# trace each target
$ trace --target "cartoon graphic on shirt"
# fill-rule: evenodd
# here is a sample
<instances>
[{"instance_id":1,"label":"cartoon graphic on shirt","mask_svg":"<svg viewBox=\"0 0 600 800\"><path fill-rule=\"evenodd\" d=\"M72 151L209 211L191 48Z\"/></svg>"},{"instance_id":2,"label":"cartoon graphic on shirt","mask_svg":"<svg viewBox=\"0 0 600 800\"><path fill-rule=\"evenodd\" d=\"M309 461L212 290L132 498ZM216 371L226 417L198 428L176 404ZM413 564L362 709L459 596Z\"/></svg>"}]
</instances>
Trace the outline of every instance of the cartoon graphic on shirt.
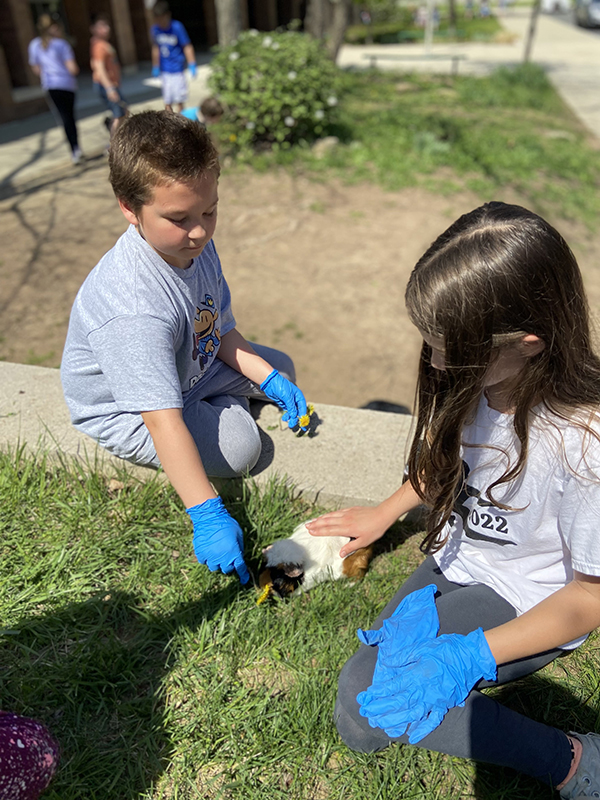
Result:
<instances>
[{"instance_id":1,"label":"cartoon graphic on shirt","mask_svg":"<svg viewBox=\"0 0 600 800\"><path fill-rule=\"evenodd\" d=\"M216 309L213 310L215 304L213 298L207 294L203 304L205 308L196 307L196 314L194 320L194 328L192 357L194 360L198 359L201 370L204 370L210 359L215 355L221 340L220 333L220 329L215 326L216 321L220 315Z\"/></svg>"},{"instance_id":2,"label":"cartoon graphic on shirt","mask_svg":"<svg viewBox=\"0 0 600 800\"><path fill-rule=\"evenodd\" d=\"M480 496L480 491L473 487L468 485L467 480L470 470L468 464L463 461L463 487L454 505L454 510L462 520L464 534L471 539L489 542L501 545L515 545L516 542L490 535L482 531L489 531L509 536L508 519L498 514L480 510L494 508L495 512L499 510L492 503ZM454 524L456 519L453 514L450 518L450 523Z\"/></svg>"}]
</instances>

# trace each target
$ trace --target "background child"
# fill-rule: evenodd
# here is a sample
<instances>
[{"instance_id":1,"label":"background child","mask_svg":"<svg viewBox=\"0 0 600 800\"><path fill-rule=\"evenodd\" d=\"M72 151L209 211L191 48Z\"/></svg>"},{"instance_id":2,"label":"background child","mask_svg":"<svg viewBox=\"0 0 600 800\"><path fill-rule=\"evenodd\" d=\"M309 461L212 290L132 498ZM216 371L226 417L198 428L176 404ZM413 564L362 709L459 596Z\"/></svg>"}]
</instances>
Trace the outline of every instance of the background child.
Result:
<instances>
[{"instance_id":1,"label":"background child","mask_svg":"<svg viewBox=\"0 0 600 800\"><path fill-rule=\"evenodd\" d=\"M380 614L370 631L358 632L363 645L342 669L336 711L337 729L350 748L375 752L395 740L519 770L560 789L561 797L600 796L600 735L567 734L522 716L474 689L521 678L580 644L600 623L600 443L599 439L600 361L591 347L587 305L577 262L561 236L540 217L519 207L492 202L462 217L438 238L414 268L406 292L407 311L424 338L419 375L416 431L409 458L407 483L378 507L348 509L326 515L310 525L311 534L355 536L341 553L372 543L401 515L424 501L431 508L424 548L430 554Z\"/></svg>"},{"instance_id":2,"label":"background child","mask_svg":"<svg viewBox=\"0 0 600 800\"><path fill-rule=\"evenodd\" d=\"M229 574L235 569L244 584L249 578L243 559L242 531L225 510L206 476L229 477L241 475L254 466L262 449L258 429L249 411L248 398L271 399L286 411L284 418L292 428L307 411L304 397L294 384L293 362L283 353L260 345L251 346L236 329L228 289L212 238L217 220L219 158L207 132L197 124L169 111L141 113L127 118L113 139L109 156L110 180L122 211L131 226L87 277L74 302L61 368L63 387L73 424L117 456L137 463L163 467L194 522L194 549L200 562Z\"/></svg>"},{"instance_id":3,"label":"background child","mask_svg":"<svg viewBox=\"0 0 600 800\"><path fill-rule=\"evenodd\" d=\"M168 3L160 0L153 6L153 14L155 23L151 28L153 77L161 76L162 94L166 110L173 110L173 106L177 106L177 111L181 112L188 95L185 71L187 65L193 78L196 74L195 52L184 26L179 22L172 19Z\"/></svg>"},{"instance_id":4,"label":"background child","mask_svg":"<svg viewBox=\"0 0 600 800\"><path fill-rule=\"evenodd\" d=\"M220 121L224 112L223 106L217 98L211 96L204 99L198 107L189 108L182 111L182 115L188 118L199 122L205 126L209 126L215 124Z\"/></svg>"},{"instance_id":5,"label":"background child","mask_svg":"<svg viewBox=\"0 0 600 800\"><path fill-rule=\"evenodd\" d=\"M90 54L93 83L101 99L113 116L109 126L109 132L112 137L128 111L126 102L120 90L121 72L120 66L116 52L110 41L111 28L107 18L102 15L95 15L92 19L92 23L90 29L92 36L90 44Z\"/></svg>"},{"instance_id":6,"label":"background child","mask_svg":"<svg viewBox=\"0 0 600 800\"><path fill-rule=\"evenodd\" d=\"M75 118L75 95L77 88L76 76L80 72L71 46L64 38L64 33L60 22L47 14L42 14L37 21L38 36L30 42L28 49L28 58L32 71L40 78L42 86L47 93L51 107L55 109L62 122L67 140L71 149L73 163L78 164L83 157L78 141L78 133Z\"/></svg>"}]
</instances>

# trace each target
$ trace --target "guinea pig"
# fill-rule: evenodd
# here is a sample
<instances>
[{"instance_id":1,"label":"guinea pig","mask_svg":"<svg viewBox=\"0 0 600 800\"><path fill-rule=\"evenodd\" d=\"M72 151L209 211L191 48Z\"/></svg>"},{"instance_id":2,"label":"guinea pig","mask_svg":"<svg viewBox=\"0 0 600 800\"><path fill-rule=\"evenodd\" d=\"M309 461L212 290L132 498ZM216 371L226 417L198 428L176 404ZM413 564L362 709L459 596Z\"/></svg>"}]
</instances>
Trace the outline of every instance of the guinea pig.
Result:
<instances>
[{"instance_id":1,"label":"guinea pig","mask_svg":"<svg viewBox=\"0 0 600 800\"><path fill-rule=\"evenodd\" d=\"M259 576L259 585L264 589L270 585L272 592L282 598L308 590L318 583L341 578L362 579L366 573L372 554L372 546L361 548L344 558L339 557L340 549L349 541L351 537L327 536L311 536L306 527L306 523L301 523L288 538L278 540L263 550L265 565Z\"/></svg>"}]
</instances>

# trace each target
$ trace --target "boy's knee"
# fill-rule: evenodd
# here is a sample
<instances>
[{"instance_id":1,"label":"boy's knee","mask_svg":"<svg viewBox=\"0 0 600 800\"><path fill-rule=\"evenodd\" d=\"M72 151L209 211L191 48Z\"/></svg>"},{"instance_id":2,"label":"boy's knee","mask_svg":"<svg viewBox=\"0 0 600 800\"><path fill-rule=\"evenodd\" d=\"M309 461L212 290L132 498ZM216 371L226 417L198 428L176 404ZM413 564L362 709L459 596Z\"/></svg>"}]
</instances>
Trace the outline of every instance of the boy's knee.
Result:
<instances>
[{"instance_id":1,"label":"boy's knee","mask_svg":"<svg viewBox=\"0 0 600 800\"><path fill-rule=\"evenodd\" d=\"M282 352L281 354L279 366L277 368L280 373L286 377L291 381L295 383L296 381L296 373L294 363L290 357L285 353Z\"/></svg>"},{"instance_id":2,"label":"boy's knee","mask_svg":"<svg viewBox=\"0 0 600 800\"><path fill-rule=\"evenodd\" d=\"M227 409L222 413L219 423L217 453L205 454L201 453L208 473L213 477L230 478L243 476L255 466L260 456L262 445L258 428L251 416L243 407L235 405Z\"/></svg>"},{"instance_id":3,"label":"boy's knee","mask_svg":"<svg viewBox=\"0 0 600 800\"><path fill-rule=\"evenodd\" d=\"M236 444L230 449L224 450L224 455L232 474L228 477L234 477L243 476L256 465L260 456L262 445L259 432L257 426L253 424L252 427L247 426L235 440Z\"/></svg>"}]
</instances>

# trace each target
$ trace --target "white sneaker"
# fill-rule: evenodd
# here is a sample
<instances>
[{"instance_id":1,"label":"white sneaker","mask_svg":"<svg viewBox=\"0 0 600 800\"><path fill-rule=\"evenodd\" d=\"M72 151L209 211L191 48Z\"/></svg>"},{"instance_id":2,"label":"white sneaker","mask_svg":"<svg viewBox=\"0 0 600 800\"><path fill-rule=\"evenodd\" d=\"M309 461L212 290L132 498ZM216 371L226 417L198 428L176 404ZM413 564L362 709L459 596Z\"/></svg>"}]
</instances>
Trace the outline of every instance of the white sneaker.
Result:
<instances>
[{"instance_id":1,"label":"white sneaker","mask_svg":"<svg viewBox=\"0 0 600 800\"><path fill-rule=\"evenodd\" d=\"M72 153L72 162L74 165L78 165L84 158L83 154L80 148L76 148Z\"/></svg>"}]
</instances>

